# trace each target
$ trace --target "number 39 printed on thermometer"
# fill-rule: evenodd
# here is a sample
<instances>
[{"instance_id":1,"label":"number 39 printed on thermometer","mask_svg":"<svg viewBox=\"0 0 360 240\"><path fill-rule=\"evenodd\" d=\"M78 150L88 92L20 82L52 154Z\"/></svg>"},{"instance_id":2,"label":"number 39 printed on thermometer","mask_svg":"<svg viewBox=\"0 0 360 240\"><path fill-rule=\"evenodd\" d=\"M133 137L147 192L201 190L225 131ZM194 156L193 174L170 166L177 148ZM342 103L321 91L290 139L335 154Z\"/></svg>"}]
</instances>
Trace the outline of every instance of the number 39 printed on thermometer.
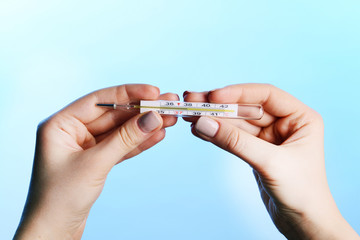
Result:
<instances>
[{"instance_id":1,"label":"number 39 printed on thermometer","mask_svg":"<svg viewBox=\"0 0 360 240\"><path fill-rule=\"evenodd\" d=\"M140 108L141 108L140 112L156 111L160 114L180 116L208 116L221 117L238 118L238 104L225 104L205 103L191 102L169 101L148 101L142 100L140 103Z\"/></svg>"}]
</instances>

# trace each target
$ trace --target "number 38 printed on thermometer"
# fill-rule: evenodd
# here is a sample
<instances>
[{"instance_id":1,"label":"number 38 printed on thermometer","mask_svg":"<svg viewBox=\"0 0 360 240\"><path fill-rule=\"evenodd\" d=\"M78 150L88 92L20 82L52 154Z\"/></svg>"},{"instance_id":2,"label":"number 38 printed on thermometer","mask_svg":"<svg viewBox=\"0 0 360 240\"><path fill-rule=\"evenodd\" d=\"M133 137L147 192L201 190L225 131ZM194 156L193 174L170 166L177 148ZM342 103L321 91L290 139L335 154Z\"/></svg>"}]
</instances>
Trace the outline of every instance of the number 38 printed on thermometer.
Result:
<instances>
[{"instance_id":1,"label":"number 38 printed on thermometer","mask_svg":"<svg viewBox=\"0 0 360 240\"><path fill-rule=\"evenodd\" d=\"M231 118L261 119L263 113L262 106L257 104L247 104L243 105L233 104L202 103L198 102L191 102L169 101L157 100L159 101L148 101L142 100L140 103L140 112L156 111L160 114L168 115L181 116L209 116Z\"/></svg>"}]
</instances>

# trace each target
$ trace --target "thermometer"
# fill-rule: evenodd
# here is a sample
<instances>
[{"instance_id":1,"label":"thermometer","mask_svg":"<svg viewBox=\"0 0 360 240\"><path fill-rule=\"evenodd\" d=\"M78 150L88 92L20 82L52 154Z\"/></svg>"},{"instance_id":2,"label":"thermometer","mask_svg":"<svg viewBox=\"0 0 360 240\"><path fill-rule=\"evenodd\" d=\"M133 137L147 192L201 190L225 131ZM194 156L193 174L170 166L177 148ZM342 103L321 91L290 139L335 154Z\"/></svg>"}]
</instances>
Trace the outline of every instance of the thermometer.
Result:
<instances>
[{"instance_id":1,"label":"thermometer","mask_svg":"<svg viewBox=\"0 0 360 240\"><path fill-rule=\"evenodd\" d=\"M262 105L258 104L224 104L214 103L192 102L171 101L163 100L149 101L141 100L139 104L133 104L99 103L95 105L102 107L109 107L117 110L134 111L138 111L142 113L149 111L155 111L162 115L169 115L179 117L194 117L207 116L227 118L234 118L252 120L257 120L261 119L264 113Z\"/></svg>"}]
</instances>

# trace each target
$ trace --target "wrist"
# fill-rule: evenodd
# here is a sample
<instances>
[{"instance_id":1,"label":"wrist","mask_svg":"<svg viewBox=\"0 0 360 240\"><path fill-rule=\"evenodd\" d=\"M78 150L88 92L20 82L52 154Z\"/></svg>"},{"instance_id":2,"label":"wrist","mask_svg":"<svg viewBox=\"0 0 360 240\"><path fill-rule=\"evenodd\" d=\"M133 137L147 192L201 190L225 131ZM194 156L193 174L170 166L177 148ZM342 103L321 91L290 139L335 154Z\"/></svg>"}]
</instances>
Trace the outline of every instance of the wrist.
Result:
<instances>
[{"instance_id":1,"label":"wrist","mask_svg":"<svg viewBox=\"0 0 360 240\"><path fill-rule=\"evenodd\" d=\"M287 229L287 231L282 233L289 239L307 239L320 240L324 239L329 240L333 240L360 239L358 235L349 224L343 217L337 208L322 214L320 212L314 211L307 213L302 214L299 220L292 224L293 229Z\"/></svg>"},{"instance_id":2,"label":"wrist","mask_svg":"<svg viewBox=\"0 0 360 240\"><path fill-rule=\"evenodd\" d=\"M63 230L53 222L49 222L39 218L35 217L32 217L28 218L22 219L17 230L14 237L15 240L40 239L72 239L70 234Z\"/></svg>"},{"instance_id":3,"label":"wrist","mask_svg":"<svg viewBox=\"0 0 360 240\"><path fill-rule=\"evenodd\" d=\"M61 212L55 213L50 213L51 211L42 210L44 211L33 212L30 214L24 214L17 230L14 237L15 240L22 239L20 240L35 239L70 239L72 240L77 239L81 239L82 233L83 233L86 221L86 217L82 222L76 226L72 226L71 222L71 218L64 216Z\"/></svg>"}]
</instances>

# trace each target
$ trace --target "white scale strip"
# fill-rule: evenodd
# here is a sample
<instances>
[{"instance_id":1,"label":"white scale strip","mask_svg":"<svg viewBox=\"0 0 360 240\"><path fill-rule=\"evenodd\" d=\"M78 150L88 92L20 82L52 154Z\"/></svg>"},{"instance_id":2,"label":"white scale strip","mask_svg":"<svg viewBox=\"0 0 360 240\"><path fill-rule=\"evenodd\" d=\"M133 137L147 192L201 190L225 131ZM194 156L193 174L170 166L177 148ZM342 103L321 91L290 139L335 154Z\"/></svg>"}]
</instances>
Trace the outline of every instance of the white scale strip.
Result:
<instances>
[{"instance_id":1,"label":"white scale strip","mask_svg":"<svg viewBox=\"0 0 360 240\"><path fill-rule=\"evenodd\" d=\"M238 115L238 104L219 104L207 103L191 102L169 101L162 100L154 101L148 101L142 100L140 103L141 108L140 109L141 113L149 111L156 111L161 114L169 115L182 116L206 116L225 117L236 118Z\"/></svg>"}]
</instances>

